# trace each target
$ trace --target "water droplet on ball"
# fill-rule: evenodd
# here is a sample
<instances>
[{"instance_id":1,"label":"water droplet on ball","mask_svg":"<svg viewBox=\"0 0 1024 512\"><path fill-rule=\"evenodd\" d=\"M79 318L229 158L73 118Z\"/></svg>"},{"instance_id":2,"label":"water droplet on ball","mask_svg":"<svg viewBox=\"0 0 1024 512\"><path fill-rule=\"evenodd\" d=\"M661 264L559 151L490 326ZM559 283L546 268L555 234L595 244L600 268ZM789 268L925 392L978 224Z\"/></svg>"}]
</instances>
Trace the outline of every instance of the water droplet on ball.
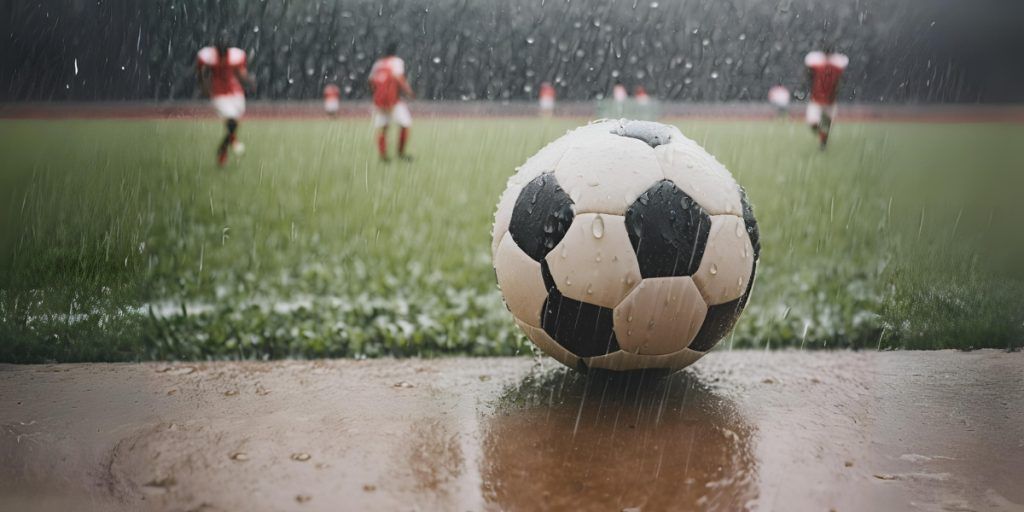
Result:
<instances>
[{"instance_id":1,"label":"water droplet on ball","mask_svg":"<svg viewBox=\"0 0 1024 512\"><path fill-rule=\"evenodd\" d=\"M717 275L718 271L717 265L716 264L712 264L709 271L711 275Z\"/></svg>"},{"instance_id":2,"label":"water droplet on ball","mask_svg":"<svg viewBox=\"0 0 1024 512\"><path fill-rule=\"evenodd\" d=\"M595 218L592 224L592 232L594 237L599 239L603 237L604 233L604 225L603 218L599 215L595 217Z\"/></svg>"}]
</instances>

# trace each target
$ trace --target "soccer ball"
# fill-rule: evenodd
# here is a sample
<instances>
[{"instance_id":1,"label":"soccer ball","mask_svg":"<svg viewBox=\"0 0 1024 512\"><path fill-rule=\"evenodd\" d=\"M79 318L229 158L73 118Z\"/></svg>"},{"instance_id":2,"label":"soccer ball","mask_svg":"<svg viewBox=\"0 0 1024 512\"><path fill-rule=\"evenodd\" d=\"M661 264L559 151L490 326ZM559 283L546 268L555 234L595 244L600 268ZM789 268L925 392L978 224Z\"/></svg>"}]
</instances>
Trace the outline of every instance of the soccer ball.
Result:
<instances>
[{"instance_id":1,"label":"soccer ball","mask_svg":"<svg viewBox=\"0 0 1024 512\"><path fill-rule=\"evenodd\" d=\"M527 337L545 353L575 369L598 368L621 371L652 368L678 370L699 359L733 328L750 296L760 250L758 226L744 191L717 160L674 127L647 121L601 120L573 130L540 150L515 172L498 203L492 235L492 254L497 281L508 309Z\"/></svg>"},{"instance_id":2,"label":"soccer ball","mask_svg":"<svg viewBox=\"0 0 1024 512\"><path fill-rule=\"evenodd\" d=\"M244 155L246 149L245 144L239 141L235 141L232 145L232 149L235 155L240 156Z\"/></svg>"}]
</instances>

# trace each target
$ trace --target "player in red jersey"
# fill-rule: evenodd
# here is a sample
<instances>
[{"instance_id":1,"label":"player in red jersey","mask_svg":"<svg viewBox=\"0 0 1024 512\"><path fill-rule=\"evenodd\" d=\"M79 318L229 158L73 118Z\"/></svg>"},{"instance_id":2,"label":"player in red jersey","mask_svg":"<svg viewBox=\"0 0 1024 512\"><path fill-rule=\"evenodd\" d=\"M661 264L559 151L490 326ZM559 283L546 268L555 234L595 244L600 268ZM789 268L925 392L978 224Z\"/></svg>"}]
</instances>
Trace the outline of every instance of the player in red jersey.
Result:
<instances>
[{"instance_id":1,"label":"player in red jersey","mask_svg":"<svg viewBox=\"0 0 1024 512\"><path fill-rule=\"evenodd\" d=\"M831 125L835 117L837 109L835 103L841 77L849 61L848 57L840 53L835 53L830 48L825 51L812 51L805 58L805 64L808 69L811 93L806 112L806 120L820 140L820 146L823 150L827 143Z\"/></svg>"},{"instance_id":2,"label":"player in red jersey","mask_svg":"<svg viewBox=\"0 0 1024 512\"><path fill-rule=\"evenodd\" d=\"M411 159L405 152L412 120L408 107L402 98L413 98L414 94L405 77L405 68L404 61L396 56L397 44L392 43L387 46L384 56L377 60L371 68L369 82L373 95L374 110L373 115L374 125L379 131L377 143L381 161L388 161L386 136L390 121L394 120L400 127L398 150L398 157L405 160Z\"/></svg>"},{"instance_id":3,"label":"player in red jersey","mask_svg":"<svg viewBox=\"0 0 1024 512\"><path fill-rule=\"evenodd\" d=\"M255 85L247 70L247 60L245 52L238 48L229 46L226 34L222 33L214 46L204 47L198 52L196 70L199 84L203 93L211 99L211 103L220 117L226 120L227 133L218 148L217 157L218 164L222 166L227 162L228 148L233 146L240 153L242 147L236 137L238 122L245 112L245 95L243 83L251 88Z\"/></svg>"},{"instance_id":4,"label":"player in red jersey","mask_svg":"<svg viewBox=\"0 0 1024 512\"><path fill-rule=\"evenodd\" d=\"M637 104L641 106L648 106L650 103L650 99L644 87L640 85L634 86L634 97Z\"/></svg>"},{"instance_id":5,"label":"player in red jersey","mask_svg":"<svg viewBox=\"0 0 1024 512\"><path fill-rule=\"evenodd\" d=\"M539 106L541 114L545 116L550 116L552 113L555 105L556 95L555 89L550 82L541 82L539 93Z\"/></svg>"},{"instance_id":6,"label":"player in red jersey","mask_svg":"<svg viewBox=\"0 0 1024 512\"><path fill-rule=\"evenodd\" d=\"M340 107L340 88L334 84L328 84L324 89L323 93L324 99L324 108L327 115L333 117L337 115Z\"/></svg>"}]
</instances>

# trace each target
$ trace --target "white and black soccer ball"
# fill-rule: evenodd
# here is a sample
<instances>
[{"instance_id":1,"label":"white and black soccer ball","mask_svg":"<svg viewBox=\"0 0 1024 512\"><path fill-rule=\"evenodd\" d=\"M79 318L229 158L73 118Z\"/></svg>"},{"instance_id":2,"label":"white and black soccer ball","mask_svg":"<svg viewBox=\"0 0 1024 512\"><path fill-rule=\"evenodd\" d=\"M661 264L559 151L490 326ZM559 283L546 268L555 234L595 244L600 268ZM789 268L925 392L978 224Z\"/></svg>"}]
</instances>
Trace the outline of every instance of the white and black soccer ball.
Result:
<instances>
[{"instance_id":1,"label":"white and black soccer ball","mask_svg":"<svg viewBox=\"0 0 1024 512\"><path fill-rule=\"evenodd\" d=\"M732 329L750 297L760 250L758 226L744 191L720 162L674 127L654 122L618 120L597 122L575 129L543 148L516 171L497 205L492 242L494 269L505 303L526 335L546 354L575 369L599 368L622 371L649 368L677 370L695 362Z\"/></svg>"}]
</instances>

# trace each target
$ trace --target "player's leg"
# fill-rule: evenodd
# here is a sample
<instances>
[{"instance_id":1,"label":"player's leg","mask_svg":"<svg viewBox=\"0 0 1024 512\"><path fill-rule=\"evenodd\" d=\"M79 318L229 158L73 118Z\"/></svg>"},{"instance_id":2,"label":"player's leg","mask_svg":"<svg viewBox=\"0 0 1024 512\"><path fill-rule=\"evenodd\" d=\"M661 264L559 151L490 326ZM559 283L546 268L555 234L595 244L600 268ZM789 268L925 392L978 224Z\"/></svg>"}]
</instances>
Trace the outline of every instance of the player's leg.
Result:
<instances>
[{"instance_id":1,"label":"player's leg","mask_svg":"<svg viewBox=\"0 0 1024 512\"><path fill-rule=\"evenodd\" d=\"M836 111L836 107L834 104L823 109L820 134L819 136L821 149L824 149L827 144L831 128Z\"/></svg>"},{"instance_id":2,"label":"player's leg","mask_svg":"<svg viewBox=\"0 0 1024 512\"><path fill-rule=\"evenodd\" d=\"M822 112L821 105L812 101L807 104L805 116L806 123L810 126L811 130L815 135L819 134Z\"/></svg>"},{"instance_id":3,"label":"player's leg","mask_svg":"<svg viewBox=\"0 0 1024 512\"><path fill-rule=\"evenodd\" d=\"M398 147L398 157L409 161L412 158L406 153L406 149L409 137L409 133L412 123L411 114L407 106L403 101L395 106L393 114L396 121L400 127Z\"/></svg>"},{"instance_id":4,"label":"player's leg","mask_svg":"<svg viewBox=\"0 0 1024 512\"><path fill-rule=\"evenodd\" d=\"M389 160L387 153L387 147L386 136L388 127L389 126L385 125L379 129L377 141L379 156L380 160L385 162Z\"/></svg>"},{"instance_id":5,"label":"player's leg","mask_svg":"<svg viewBox=\"0 0 1024 512\"><path fill-rule=\"evenodd\" d=\"M386 137L390 118L390 114L375 106L373 113L373 125L377 132L377 145L380 161L388 161Z\"/></svg>"},{"instance_id":6,"label":"player's leg","mask_svg":"<svg viewBox=\"0 0 1024 512\"><path fill-rule=\"evenodd\" d=\"M229 147L235 142L238 123L236 119L231 118L227 119L225 124L226 128L226 134L219 146L217 156L219 165L223 165L227 162L228 151Z\"/></svg>"}]
</instances>

